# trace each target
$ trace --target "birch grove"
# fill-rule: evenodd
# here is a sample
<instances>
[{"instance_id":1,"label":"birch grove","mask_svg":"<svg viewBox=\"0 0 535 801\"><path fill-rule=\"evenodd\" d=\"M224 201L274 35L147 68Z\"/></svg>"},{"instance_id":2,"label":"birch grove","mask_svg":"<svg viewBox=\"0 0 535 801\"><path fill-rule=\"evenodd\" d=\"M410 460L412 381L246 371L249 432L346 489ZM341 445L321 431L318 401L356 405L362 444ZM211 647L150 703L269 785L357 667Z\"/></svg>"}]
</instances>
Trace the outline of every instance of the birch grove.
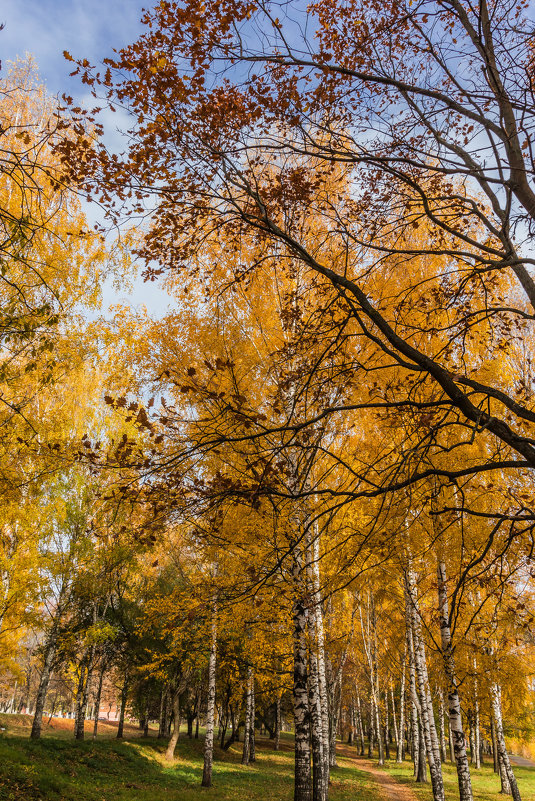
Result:
<instances>
[{"instance_id":1,"label":"birch grove","mask_svg":"<svg viewBox=\"0 0 535 801\"><path fill-rule=\"evenodd\" d=\"M0 87L0 226L0 710L30 716L31 738L38 741L55 714L72 719L72 739L97 738L103 714L112 715L121 741L133 725L174 765L184 739L202 741L202 787L214 794L221 760L231 751L241 776L251 778L267 752L293 751L293 801L328 801L342 758L408 773L438 801L449 799L448 777L454 774L459 801L475 801L480 777L493 765L493 791L527 801L510 749L535 753L535 647L534 364L535 263L530 248L535 222L534 22L529 4L456 0L331 0L316 2L164 0L143 13L143 34L97 66L64 52L94 109L65 96L61 107L40 87L32 61L16 63ZM166 289L170 305L159 315L121 303L97 314L107 280L126 287L138 273ZM120 109L125 130L116 152L107 141L108 111ZM98 203L106 220L92 227L78 198Z\"/></svg>"}]
</instances>

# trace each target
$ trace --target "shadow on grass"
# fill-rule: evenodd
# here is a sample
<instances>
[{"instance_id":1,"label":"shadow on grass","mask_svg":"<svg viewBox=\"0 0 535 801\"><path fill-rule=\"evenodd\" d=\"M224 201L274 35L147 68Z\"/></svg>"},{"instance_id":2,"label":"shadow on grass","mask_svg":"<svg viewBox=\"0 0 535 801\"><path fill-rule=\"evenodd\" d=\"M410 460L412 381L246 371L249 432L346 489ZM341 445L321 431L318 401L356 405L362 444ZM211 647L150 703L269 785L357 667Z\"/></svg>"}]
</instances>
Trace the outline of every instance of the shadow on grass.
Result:
<instances>
[{"instance_id":1,"label":"shadow on grass","mask_svg":"<svg viewBox=\"0 0 535 801\"><path fill-rule=\"evenodd\" d=\"M131 801L164 801L197 799L202 792L200 785L202 774L202 741L179 740L175 762L167 763L163 756L167 742L155 740L107 741L103 740L75 742L71 740L48 738L38 741L3 735L0 739L0 800L5 801ZM255 764L247 767L241 765L238 749L224 753L217 752L214 767L214 786L210 793L210 799L262 798L285 799L291 797L293 760L291 756L262 750Z\"/></svg>"}]
</instances>

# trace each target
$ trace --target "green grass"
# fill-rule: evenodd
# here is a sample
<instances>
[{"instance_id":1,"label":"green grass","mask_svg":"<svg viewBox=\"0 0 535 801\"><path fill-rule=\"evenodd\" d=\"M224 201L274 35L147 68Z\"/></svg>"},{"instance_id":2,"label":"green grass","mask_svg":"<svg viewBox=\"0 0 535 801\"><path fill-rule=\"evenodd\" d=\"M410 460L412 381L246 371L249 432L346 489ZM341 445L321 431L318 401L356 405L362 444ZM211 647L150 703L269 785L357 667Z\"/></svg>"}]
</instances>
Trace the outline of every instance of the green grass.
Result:
<instances>
[{"instance_id":1,"label":"green grass","mask_svg":"<svg viewBox=\"0 0 535 801\"><path fill-rule=\"evenodd\" d=\"M280 752L270 749L267 741L258 740L257 762L248 766L241 766L241 747L238 743L225 753L216 750L212 788L204 791L200 786L202 771L202 740L180 739L175 760L171 765L163 757L166 743L155 738L120 741L103 738L78 742L66 737L64 730L35 742L28 739L28 729L21 722L13 721L9 731L0 735L0 801L138 801L195 801L203 797L219 801L290 801L293 797L293 752L288 734ZM333 772L330 801L380 801L374 782L350 760L341 757L340 766Z\"/></svg>"},{"instance_id":2,"label":"green grass","mask_svg":"<svg viewBox=\"0 0 535 801\"><path fill-rule=\"evenodd\" d=\"M53 728L45 728L43 739L34 742L29 739L30 722L26 716L0 716L0 725L7 730L0 733L0 801L196 801L202 797L216 801L290 801L293 797L293 744L291 735L284 733L280 751L275 752L265 738L258 738L257 761L249 766L241 766L241 744L236 744L226 753L216 748L212 789L201 789L203 740L189 740L183 735L179 741L174 762L168 764L164 758L166 743L153 737L144 740L134 726L127 727L128 740L118 741L113 737L117 730L110 726L102 726L99 738L76 742L72 739L72 721L56 722ZM332 771L329 798L334 801L380 801L381 796L374 779L359 767L354 749L344 745L338 758L339 766ZM488 764L472 772L475 801L499 801L499 779ZM384 768L400 782L411 787L419 801L431 801L431 785L417 785L412 778L412 765L407 761L402 766L390 761ZM523 801L533 801L535 797L535 768L515 768ZM443 767L447 801L458 800L456 774L452 765L446 763Z\"/></svg>"},{"instance_id":3,"label":"green grass","mask_svg":"<svg viewBox=\"0 0 535 801\"><path fill-rule=\"evenodd\" d=\"M486 763L477 771L471 766L472 783L474 795L474 801L497 801L508 797L500 795L500 780L498 775L493 772L492 764ZM417 797L423 801L428 801L433 798L430 783L425 785L417 784L412 777L412 764L407 761L401 765L391 761L385 765L385 769L401 783L409 784ZM535 768L526 768L513 765L514 772L517 779L521 796L524 801L533 801L535 797ZM458 801L459 796L456 769L451 763L445 763L443 767L446 801Z\"/></svg>"}]
</instances>

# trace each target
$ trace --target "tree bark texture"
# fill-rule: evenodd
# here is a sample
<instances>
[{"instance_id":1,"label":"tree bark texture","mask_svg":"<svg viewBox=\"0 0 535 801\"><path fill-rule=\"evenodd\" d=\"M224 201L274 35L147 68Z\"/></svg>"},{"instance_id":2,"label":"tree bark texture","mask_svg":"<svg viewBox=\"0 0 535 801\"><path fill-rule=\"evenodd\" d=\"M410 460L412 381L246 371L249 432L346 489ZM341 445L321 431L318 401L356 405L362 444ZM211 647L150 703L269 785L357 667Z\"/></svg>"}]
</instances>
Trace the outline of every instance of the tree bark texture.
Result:
<instances>
[{"instance_id":1,"label":"tree bark texture","mask_svg":"<svg viewBox=\"0 0 535 801\"><path fill-rule=\"evenodd\" d=\"M215 599L214 598L212 613L211 642L208 671L208 686L207 703L206 732L204 744L204 756L203 767L202 786L206 787L210 787L212 783L213 753L215 715L216 677L217 626L217 608Z\"/></svg>"},{"instance_id":2,"label":"tree bark texture","mask_svg":"<svg viewBox=\"0 0 535 801\"><path fill-rule=\"evenodd\" d=\"M466 749L466 741L463 729L460 700L457 687L457 681L451 634L447 588L447 575L445 562L438 560L437 572L438 599L442 657L447 684L448 714L449 723L457 772L460 801L472 801L473 797L469 764Z\"/></svg>"},{"instance_id":3,"label":"tree bark texture","mask_svg":"<svg viewBox=\"0 0 535 801\"><path fill-rule=\"evenodd\" d=\"M504 734L502 714L501 695L501 688L497 683L493 683L490 688L492 708L494 719L498 762L502 787L502 793L509 794L513 796L514 801L521 801L521 798L515 776L507 753Z\"/></svg>"}]
</instances>

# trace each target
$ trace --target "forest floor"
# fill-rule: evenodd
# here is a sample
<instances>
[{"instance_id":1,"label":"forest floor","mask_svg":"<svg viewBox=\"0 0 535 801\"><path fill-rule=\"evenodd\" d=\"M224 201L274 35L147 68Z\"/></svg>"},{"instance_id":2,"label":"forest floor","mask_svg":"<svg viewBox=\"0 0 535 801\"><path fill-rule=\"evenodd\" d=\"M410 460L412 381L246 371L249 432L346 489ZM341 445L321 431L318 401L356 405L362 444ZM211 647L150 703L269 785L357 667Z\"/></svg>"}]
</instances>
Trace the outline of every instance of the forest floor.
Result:
<instances>
[{"instance_id":1,"label":"forest floor","mask_svg":"<svg viewBox=\"0 0 535 801\"><path fill-rule=\"evenodd\" d=\"M395 761L388 761L383 768L379 768L376 762L359 757L355 761L357 766L371 771L381 784L384 794L385 801L428 801L432 799L431 783L423 784L417 784L413 778L413 765L408 761L398 765ZM500 794L500 779L493 771L492 762L487 762L477 770L470 766L471 773L474 801L497 801L508 797ZM522 801L535 801L535 767L521 766L515 765L514 770L518 783ZM458 801L459 797L456 768L450 763L446 763L442 766L446 801ZM401 788L409 790L408 796L401 792ZM385 774L389 779L388 785L385 782Z\"/></svg>"},{"instance_id":2,"label":"forest floor","mask_svg":"<svg viewBox=\"0 0 535 801\"><path fill-rule=\"evenodd\" d=\"M72 741L72 721L53 719L39 742L29 740L30 719L24 716L0 715L0 797L0 801L193 801L203 797L212 801L288 801L293 798L293 752L291 735L285 733L281 751L275 752L267 739L258 737L256 762L248 766L241 766L241 746L237 743L225 753L216 748L212 789L204 791L200 786L202 771L202 740L180 738L173 764L164 760L165 742L157 739L154 731L148 739L140 738L140 730L133 726L125 726L125 741L115 740L117 724L99 724L100 735L95 742L91 736L92 728L88 724L85 742ZM353 748L339 744L339 766L332 771L329 801L431 801L430 785L416 785L412 779L412 766L407 762L401 766L391 761L385 768L379 768L375 761L357 757ZM491 765L484 765L473 777L475 801L499 801L499 779L493 774ZM535 801L535 768L519 767L514 770L518 777L523 801ZM447 801L458 798L455 772L451 765L444 765Z\"/></svg>"}]
</instances>

